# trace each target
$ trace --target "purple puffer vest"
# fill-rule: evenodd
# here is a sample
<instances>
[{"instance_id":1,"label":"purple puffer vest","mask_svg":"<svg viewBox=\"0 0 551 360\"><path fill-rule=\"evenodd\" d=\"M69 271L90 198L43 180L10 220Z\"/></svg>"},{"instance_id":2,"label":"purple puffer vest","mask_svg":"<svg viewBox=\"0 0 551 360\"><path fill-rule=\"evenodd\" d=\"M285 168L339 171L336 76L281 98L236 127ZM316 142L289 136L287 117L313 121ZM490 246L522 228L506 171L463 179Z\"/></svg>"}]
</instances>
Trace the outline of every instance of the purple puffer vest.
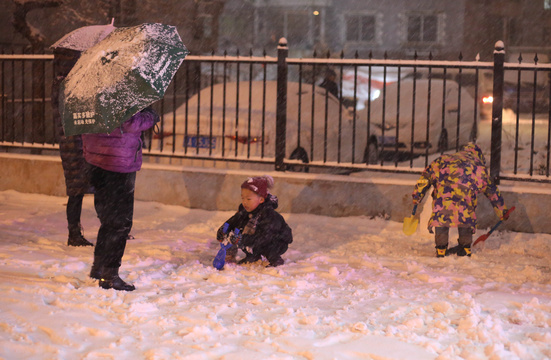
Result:
<instances>
[{"instance_id":1,"label":"purple puffer vest","mask_svg":"<svg viewBox=\"0 0 551 360\"><path fill-rule=\"evenodd\" d=\"M133 116L110 134L82 134L84 156L87 162L93 165L112 172L126 173L135 172L141 169L142 161L142 147L141 132L149 129L158 121L159 117L152 109L146 108Z\"/></svg>"}]
</instances>

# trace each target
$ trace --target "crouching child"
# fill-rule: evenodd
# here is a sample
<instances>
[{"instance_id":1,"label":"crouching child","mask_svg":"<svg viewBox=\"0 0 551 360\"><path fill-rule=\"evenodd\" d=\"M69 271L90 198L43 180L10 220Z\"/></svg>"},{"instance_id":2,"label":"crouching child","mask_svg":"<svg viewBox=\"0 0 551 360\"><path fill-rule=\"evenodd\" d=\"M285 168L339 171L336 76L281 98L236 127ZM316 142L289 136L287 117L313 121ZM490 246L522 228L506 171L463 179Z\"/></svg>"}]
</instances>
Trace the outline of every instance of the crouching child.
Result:
<instances>
[{"instance_id":1,"label":"crouching child","mask_svg":"<svg viewBox=\"0 0 551 360\"><path fill-rule=\"evenodd\" d=\"M272 177L265 175L265 176L248 178L241 186L241 203L237 212L224 225L220 227L217 233L217 240L221 242L228 240L233 244L226 252L226 263L236 262L236 257L239 247L246 254L237 264L244 264L259 261L264 255L270 266L275 267L285 263L281 255L287 251L289 244L293 241L291 229L280 214L274 210L278 207L278 198L274 195L270 194L269 190L273 187L274 181ZM241 235L235 237L237 233Z\"/></svg>"}]
</instances>

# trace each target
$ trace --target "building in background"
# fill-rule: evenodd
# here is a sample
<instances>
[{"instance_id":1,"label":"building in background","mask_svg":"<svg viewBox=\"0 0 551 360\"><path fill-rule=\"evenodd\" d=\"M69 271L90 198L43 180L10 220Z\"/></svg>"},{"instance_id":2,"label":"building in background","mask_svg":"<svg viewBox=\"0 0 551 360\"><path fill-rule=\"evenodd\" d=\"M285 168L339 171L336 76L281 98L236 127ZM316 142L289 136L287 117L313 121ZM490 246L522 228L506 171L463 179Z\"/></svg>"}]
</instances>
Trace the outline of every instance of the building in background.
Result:
<instances>
[{"instance_id":1,"label":"building in background","mask_svg":"<svg viewBox=\"0 0 551 360\"><path fill-rule=\"evenodd\" d=\"M547 0L467 0L465 14L465 29L463 34L464 54L469 58L479 53L484 60L491 60L494 46L496 40L503 40L506 46L507 61L517 61L518 55L523 54L524 61L532 61L536 53L541 61L545 63L551 54L551 1Z\"/></svg>"},{"instance_id":2,"label":"building in background","mask_svg":"<svg viewBox=\"0 0 551 360\"><path fill-rule=\"evenodd\" d=\"M551 35L551 0L464 0L450 1L414 0L227 0L220 22L219 48L232 53L240 49L241 53L266 51L274 55L279 38L284 37L288 40L291 56L311 56L314 50L322 57L329 51L336 56L343 51L348 58L357 51L360 57L365 58L371 53L375 58L382 58L386 52L388 58L412 59L416 53L419 58L427 58L431 53L434 59L457 60L461 52L465 61L474 60L479 53L482 60L491 60L494 43L503 39L510 53L526 52L544 54L550 53Z\"/></svg>"},{"instance_id":3,"label":"building in background","mask_svg":"<svg viewBox=\"0 0 551 360\"><path fill-rule=\"evenodd\" d=\"M46 48L65 34L81 26L108 23L115 17L115 26L129 26L147 22L160 22L177 26L186 46L195 54L209 54L213 51L246 54L251 50L260 55L264 50L271 55L275 54L279 38L287 37L292 56L311 56L314 50L320 56L326 56L328 50L335 57L344 51L346 57L352 57L357 50L359 57L383 58L385 52L389 58L412 59L416 53L420 58L427 58L431 53L434 59L456 60L461 52L465 61L474 60L479 53L481 60L491 60L495 41L504 40L508 54L538 54L541 61L545 61L551 53L551 0L464 0L448 1L426 0L168 0L161 1L145 0L98 0L94 2L75 0L65 0L55 7L34 9L28 12L27 19L28 25L40 32L45 38L44 44ZM9 53L13 48L18 52L30 43L13 26L15 4L43 4L57 0L0 0L0 48Z\"/></svg>"},{"instance_id":4,"label":"building in background","mask_svg":"<svg viewBox=\"0 0 551 360\"><path fill-rule=\"evenodd\" d=\"M384 53L393 58L412 58L416 52L420 56L428 56L431 52L435 58L457 58L461 37L464 31L464 19L465 1L401 0L386 1L372 0L292 0L255 0L251 1L239 0L228 0L221 18L220 48L250 47L256 50L265 49L269 52L276 48L278 39L283 36L288 40L291 56L310 56L314 50L322 57L329 51L338 54L343 50L348 57L358 51L359 57L367 57L370 52L376 57L382 58Z\"/></svg>"}]
</instances>

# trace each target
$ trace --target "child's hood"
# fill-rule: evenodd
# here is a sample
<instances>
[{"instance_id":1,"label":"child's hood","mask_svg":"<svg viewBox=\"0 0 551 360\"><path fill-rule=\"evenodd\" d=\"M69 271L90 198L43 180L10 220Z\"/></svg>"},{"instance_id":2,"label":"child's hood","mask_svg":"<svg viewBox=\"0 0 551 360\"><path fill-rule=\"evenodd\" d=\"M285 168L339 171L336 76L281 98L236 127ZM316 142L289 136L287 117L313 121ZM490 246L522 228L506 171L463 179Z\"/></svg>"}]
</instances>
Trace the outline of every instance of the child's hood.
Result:
<instances>
[{"instance_id":1,"label":"child's hood","mask_svg":"<svg viewBox=\"0 0 551 360\"><path fill-rule=\"evenodd\" d=\"M270 206L274 209L277 209L278 207L278 197L272 194L268 194L265 200L265 204Z\"/></svg>"}]
</instances>

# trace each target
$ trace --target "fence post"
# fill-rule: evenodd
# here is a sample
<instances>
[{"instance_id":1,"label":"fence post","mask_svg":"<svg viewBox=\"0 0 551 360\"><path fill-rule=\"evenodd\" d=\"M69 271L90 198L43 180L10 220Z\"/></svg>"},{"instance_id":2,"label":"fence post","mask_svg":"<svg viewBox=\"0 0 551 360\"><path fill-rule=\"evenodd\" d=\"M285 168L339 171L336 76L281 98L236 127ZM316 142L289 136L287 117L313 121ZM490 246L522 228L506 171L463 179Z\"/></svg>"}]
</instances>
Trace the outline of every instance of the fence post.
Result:
<instances>
[{"instance_id":1,"label":"fence post","mask_svg":"<svg viewBox=\"0 0 551 360\"><path fill-rule=\"evenodd\" d=\"M286 118L287 96L287 79L288 69L286 61L288 54L287 40L283 37L279 40L278 49L277 78L277 97L276 120L275 159L275 171L285 171L285 167L284 162L286 146Z\"/></svg>"},{"instance_id":2,"label":"fence post","mask_svg":"<svg viewBox=\"0 0 551 360\"><path fill-rule=\"evenodd\" d=\"M492 112L491 135L491 150L490 173L491 179L497 184L499 184L500 176L501 154L502 123L503 101L504 65L505 53L503 41L497 41L495 44L494 57L493 80L493 95Z\"/></svg>"}]
</instances>

